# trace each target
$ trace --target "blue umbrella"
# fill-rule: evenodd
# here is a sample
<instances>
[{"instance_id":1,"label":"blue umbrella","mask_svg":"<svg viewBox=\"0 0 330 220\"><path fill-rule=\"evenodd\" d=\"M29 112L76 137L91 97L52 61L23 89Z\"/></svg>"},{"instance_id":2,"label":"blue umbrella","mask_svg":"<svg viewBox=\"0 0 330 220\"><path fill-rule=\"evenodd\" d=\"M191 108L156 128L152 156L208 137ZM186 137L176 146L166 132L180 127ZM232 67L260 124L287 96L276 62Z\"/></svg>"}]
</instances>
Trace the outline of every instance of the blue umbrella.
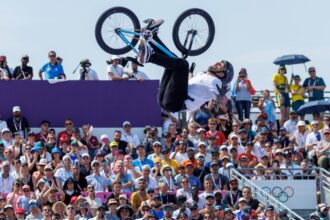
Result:
<instances>
[{"instance_id":1,"label":"blue umbrella","mask_svg":"<svg viewBox=\"0 0 330 220\"><path fill-rule=\"evenodd\" d=\"M318 100L316 101L311 101L307 103L306 103L299 108L297 112L298 115L313 114L318 114L322 112L329 111L330 111L330 100Z\"/></svg>"},{"instance_id":2,"label":"blue umbrella","mask_svg":"<svg viewBox=\"0 0 330 220\"><path fill-rule=\"evenodd\" d=\"M303 55L291 54L293 55L284 55L275 59L275 61L273 63L277 65L287 65L300 64L305 63L309 61L310 61L310 59Z\"/></svg>"}]
</instances>

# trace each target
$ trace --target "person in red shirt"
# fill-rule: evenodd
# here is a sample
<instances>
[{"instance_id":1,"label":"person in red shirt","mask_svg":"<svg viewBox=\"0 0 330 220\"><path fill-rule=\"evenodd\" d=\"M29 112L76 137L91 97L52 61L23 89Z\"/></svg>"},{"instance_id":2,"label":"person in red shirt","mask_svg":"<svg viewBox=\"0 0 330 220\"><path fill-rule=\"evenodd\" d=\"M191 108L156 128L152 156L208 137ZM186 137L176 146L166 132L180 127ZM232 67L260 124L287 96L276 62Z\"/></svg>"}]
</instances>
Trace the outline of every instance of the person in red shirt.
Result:
<instances>
[{"instance_id":1,"label":"person in red shirt","mask_svg":"<svg viewBox=\"0 0 330 220\"><path fill-rule=\"evenodd\" d=\"M47 143L48 139L48 136L49 128L51 125L51 123L47 120L42 120L40 124L40 132L36 134L35 135L35 141L37 142L41 141L39 142Z\"/></svg>"},{"instance_id":2,"label":"person in red shirt","mask_svg":"<svg viewBox=\"0 0 330 220\"><path fill-rule=\"evenodd\" d=\"M252 142L248 142L246 145L245 150L246 151L238 155L238 159L240 159L242 157L246 157L248 159L250 167L253 167L258 164L258 158L254 155L252 154L253 148L254 146Z\"/></svg>"},{"instance_id":3,"label":"person in red shirt","mask_svg":"<svg viewBox=\"0 0 330 220\"><path fill-rule=\"evenodd\" d=\"M216 138L216 143L219 147L220 146L226 141L226 137L225 136L222 132L217 130L217 119L215 118L211 118L208 120L208 124L209 130L206 134L206 137L209 138L211 136L215 136Z\"/></svg>"},{"instance_id":4,"label":"person in red shirt","mask_svg":"<svg viewBox=\"0 0 330 220\"><path fill-rule=\"evenodd\" d=\"M71 140L71 138L73 134L73 129L74 125L72 120L70 119L66 119L64 124L66 129L63 131L59 132L57 141L59 146L60 141L67 140L67 141Z\"/></svg>"}]
</instances>

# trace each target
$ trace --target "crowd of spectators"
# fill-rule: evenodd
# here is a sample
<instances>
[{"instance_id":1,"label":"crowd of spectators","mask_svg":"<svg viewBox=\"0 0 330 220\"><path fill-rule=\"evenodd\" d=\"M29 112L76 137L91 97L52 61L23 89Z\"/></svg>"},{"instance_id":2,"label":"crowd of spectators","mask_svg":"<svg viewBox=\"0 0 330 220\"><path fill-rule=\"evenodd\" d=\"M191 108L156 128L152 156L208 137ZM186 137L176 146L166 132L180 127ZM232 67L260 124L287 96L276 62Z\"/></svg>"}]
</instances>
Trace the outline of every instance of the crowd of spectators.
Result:
<instances>
[{"instance_id":1,"label":"crowd of spectators","mask_svg":"<svg viewBox=\"0 0 330 220\"><path fill-rule=\"evenodd\" d=\"M304 102L306 90L310 100L323 100L325 84L322 78L316 76L315 67L308 68L310 77L300 86L300 76L295 75L293 83L289 84L285 75L286 69L282 65L273 78L278 105L271 97L269 90L265 90L258 103L260 111L254 122L250 118L251 100L256 91L247 76L247 70L242 67L234 84L225 109L221 108L216 100L207 103L198 110L189 115L187 126L183 127L176 113L163 112L162 117L164 124L162 131L155 127L145 126L143 139L134 133L134 126L128 121L123 122L123 127L112 134L104 134L99 137L93 136L91 124L86 124L76 127L71 119L64 120L65 129L56 134L49 120L41 120L39 131L31 133L28 118L24 117L19 106L13 106L12 117L0 120L1 141L0 146L1 173L0 178L0 219L107 219L111 220L136 219L226 219L285 219L285 212L276 212L273 206L266 207L253 197L249 187L238 188L238 181L230 176L230 169L237 169L253 180L278 179L295 179L316 178L316 174L306 168L320 167L329 171L330 145L330 115L326 113L314 114L312 121L304 121L304 115L298 115L296 111ZM120 63L124 61L114 55L107 68L108 78L112 80L126 80L133 78L140 80L148 79L144 73L137 70L138 65L132 61L132 72L127 72ZM6 57L0 56L2 79L33 79L33 68L28 66L29 56L22 56L22 65L12 70L6 64ZM49 56L50 62L44 65L39 72L40 79L66 78L61 64L62 60L57 60L55 51L50 51ZM327 213L329 208L325 205L320 204L319 211L313 214ZM281 109L281 119L276 119L276 105ZM88 78L89 73L85 72L87 79L95 79L95 72ZM260 168L254 173L243 168ZM232 109L233 105L237 110L237 118ZM107 198L100 198L101 194Z\"/></svg>"},{"instance_id":2,"label":"crowd of spectators","mask_svg":"<svg viewBox=\"0 0 330 220\"><path fill-rule=\"evenodd\" d=\"M139 65L141 65L136 59L129 57L121 57L113 55L111 59L106 61L108 65L106 69L107 75L107 79L112 80L140 80L138 81L148 80L149 78L146 74L138 69ZM27 64L29 64L29 56L24 54L21 58L21 64L14 69L9 67L6 56L2 55L0 57L0 80L32 80L34 73L33 68ZM50 51L48 54L49 61L41 67L38 71L38 75L39 79L44 80L62 79L64 80L67 78L62 65L63 59L62 57L57 56L55 51ZM89 59L84 59L80 61L79 78L81 80L99 80L99 77L96 71L91 68L91 63ZM130 70L124 68L129 63L132 65Z\"/></svg>"}]
</instances>

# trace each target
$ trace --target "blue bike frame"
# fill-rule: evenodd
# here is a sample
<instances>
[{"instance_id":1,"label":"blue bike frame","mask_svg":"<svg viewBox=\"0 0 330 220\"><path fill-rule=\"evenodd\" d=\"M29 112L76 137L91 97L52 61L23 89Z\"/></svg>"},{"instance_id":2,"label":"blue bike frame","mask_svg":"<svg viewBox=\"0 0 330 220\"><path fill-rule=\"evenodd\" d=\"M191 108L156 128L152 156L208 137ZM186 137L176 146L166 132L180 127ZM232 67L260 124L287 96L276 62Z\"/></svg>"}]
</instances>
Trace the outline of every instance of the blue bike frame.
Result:
<instances>
[{"instance_id":1,"label":"blue bike frame","mask_svg":"<svg viewBox=\"0 0 330 220\"><path fill-rule=\"evenodd\" d=\"M130 42L125 36L125 34L133 37L137 36L141 37L143 35L140 33L131 31L123 29L120 29L118 32L118 36L129 46L131 47L134 52L138 55L139 55L139 53L138 51ZM158 48L164 53L168 56L176 59L177 57L171 52L163 46L153 39L150 39L148 42L154 45Z\"/></svg>"}]
</instances>

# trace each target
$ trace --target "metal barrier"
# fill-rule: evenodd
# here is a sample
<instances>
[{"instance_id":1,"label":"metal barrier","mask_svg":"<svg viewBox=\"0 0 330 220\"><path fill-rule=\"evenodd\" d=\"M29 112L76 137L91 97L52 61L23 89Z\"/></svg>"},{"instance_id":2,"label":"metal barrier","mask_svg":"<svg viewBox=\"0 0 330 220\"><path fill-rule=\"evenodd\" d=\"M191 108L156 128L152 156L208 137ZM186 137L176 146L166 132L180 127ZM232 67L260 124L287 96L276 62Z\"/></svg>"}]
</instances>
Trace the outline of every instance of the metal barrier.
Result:
<instances>
[{"instance_id":1,"label":"metal barrier","mask_svg":"<svg viewBox=\"0 0 330 220\"><path fill-rule=\"evenodd\" d=\"M251 188L251 191L254 198L259 200L260 202L266 206L271 205L275 206L274 207L277 212L281 211L286 210L288 218L291 219L296 219L303 220L304 218L300 216L285 205L280 202L274 197L267 192L263 190L258 186L256 185L236 169L231 169L230 173L231 177L233 177L237 179L241 187L242 186L247 186Z\"/></svg>"},{"instance_id":2,"label":"metal barrier","mask_svg":"<svg viewBox=\"0 0 330 220\"><path fill-rule=\"evenodd\" d=\"M324 169L320 168L320 171L319 176L320 176L319 181L320 195L322 204L323 203L330 204L330 172ZM329 219L330 217L330 212L328 215Z\"/></svg>"}]
</instances>

